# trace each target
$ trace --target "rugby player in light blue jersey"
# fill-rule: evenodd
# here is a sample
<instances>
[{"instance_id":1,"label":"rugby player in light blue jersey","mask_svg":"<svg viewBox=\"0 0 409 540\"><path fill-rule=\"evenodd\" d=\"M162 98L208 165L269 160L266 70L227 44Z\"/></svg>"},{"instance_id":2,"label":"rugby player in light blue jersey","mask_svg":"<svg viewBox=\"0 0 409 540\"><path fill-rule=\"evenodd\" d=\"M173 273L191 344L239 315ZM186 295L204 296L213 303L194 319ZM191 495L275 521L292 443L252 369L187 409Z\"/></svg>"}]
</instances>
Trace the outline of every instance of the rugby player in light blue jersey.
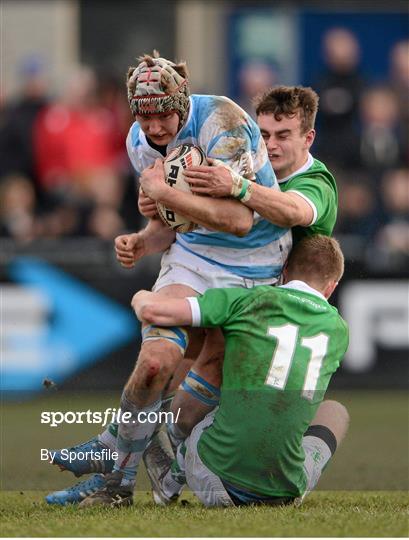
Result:
<instances>
[{"instance_id":1,"label":"rugby player in light blue jersey","mask_svg":"<svg viewBox=\"0 0 409 540\"><path fill-rule=\"evenodd\" d=\"M129 102L135 118L127 139L128 152L145 194L141 194L139 206L144 215L152 218L145 230L139 233L117 237L115 244L118 259L124 267L132 267L141 256L169 246L175 235L155 217L157 200L200 226L191 233L179 234L163 256L161 272L152 290L165 296L180 297L195 296L215 287L250 287L276 283L291 247L291 232L260 217L242 203L249 194L248 186L253 182L272 189L279 189L258 126L244 111L228 98L215 96L190 95L185 65L146 55L136 68L129 68L127 85ZM148 324L143 329L143 342L137 364L126 385L120 402L121 410L131 415L129 423L120 423L116 434L114 425L97 438L71 449L84 451L105 446L112 447L119 454L112 473L107 475L101 488L101 477L93 477L76 487L74 494L67 490L49 495L46 501L53 503L77 502L91 492L96 491L84 500L83 505L102 504L116 506L131 504L138 464L156 426L154 422L132 423L141 411L153 413L159 411L162 401L162 393L185 353L190 339L191 350L200 350L204 334L188 334L184 328L162 328ZM231 197L217 199L176 192L164 183L163 168L159 160L182 143L190 143L201 147L207 156L221 160L246 182L243 189L234 190ZM199 401L210 407L217 403L218 390L192 371L184 383ZM223 338L218 328L207 332L198 360L199 364L208 358L223 357ZM87 472L108 472L110 465L90 461L70 463L70 470L78 476Z\"/></svg>"}]
</instances>

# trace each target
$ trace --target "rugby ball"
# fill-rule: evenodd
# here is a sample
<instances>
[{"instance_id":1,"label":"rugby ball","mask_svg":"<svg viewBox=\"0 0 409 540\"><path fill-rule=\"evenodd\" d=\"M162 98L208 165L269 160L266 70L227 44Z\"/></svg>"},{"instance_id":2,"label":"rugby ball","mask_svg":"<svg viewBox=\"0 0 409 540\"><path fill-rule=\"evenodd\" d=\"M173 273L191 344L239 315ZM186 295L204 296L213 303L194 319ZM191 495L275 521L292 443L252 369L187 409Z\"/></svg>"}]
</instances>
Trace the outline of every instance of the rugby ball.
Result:
<instances>
[{"instance_id":1,"label":"rugby ball","mask_svg":"<svg viewBox=\"0 0 409 540\"><path fill-rule=\"evenodd\" d=\"M190 193L191 191L189 184L184 180L183 170L192 166L207 165L207 161L204 152L198 147L191 144L183 144L172 150L164 160L165 182L174 189ZM181 215L166 207L161 203L157 202L158 213L162 221L169 227L179 233L186 233L195 229L197 225Z\"/></svg>"}]
</instances>

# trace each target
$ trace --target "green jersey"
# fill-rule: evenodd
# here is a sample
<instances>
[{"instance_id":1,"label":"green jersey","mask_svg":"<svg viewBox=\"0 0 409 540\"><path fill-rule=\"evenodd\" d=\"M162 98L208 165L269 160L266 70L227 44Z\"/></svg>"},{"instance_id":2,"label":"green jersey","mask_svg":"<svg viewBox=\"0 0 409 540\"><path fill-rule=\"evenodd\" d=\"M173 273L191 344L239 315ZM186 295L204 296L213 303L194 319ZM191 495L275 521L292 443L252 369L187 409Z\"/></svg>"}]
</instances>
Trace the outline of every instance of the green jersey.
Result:
<instances>
[{"instance_id":1,"label":"green jersey","mask_svg":"<svg viewBox=\"0 0 409 540\"><path fill-rule=\"evenodd\" d=\"M220 403L212 425L203 432L198 445L199 455L208 468L225 481L259 495L270 497L297 497L305 491L307 481L303 470L304 454L301 443L303 435L310 424L323 397L331 376L337 368L347 348L348 338L347 325L326 299L303 282L295 281L282 287L261 286L250 289L210 289L201 297L191 299L194 326L215 327L221 326L226 340Z\"/></svg>"},{"instance_id":2,"label":"green jersey","mask_svg":"<svg viewBox=\"0 0 409 540\"><path fill-rule=\"evenodd\" d=\"M312 223L307 227L303 227L297 226L292 229L294 242L296 242L306 235L320 234L331 236L336 221L338 202L338 196L336 183L334 178L323 163L314 158L310 155L304 170L304 167L298 172L286 179L279 181L280 188L284 192L294 192L308 200L312 207L314 212L314 217Z\"/></svg>"}]
</instances>

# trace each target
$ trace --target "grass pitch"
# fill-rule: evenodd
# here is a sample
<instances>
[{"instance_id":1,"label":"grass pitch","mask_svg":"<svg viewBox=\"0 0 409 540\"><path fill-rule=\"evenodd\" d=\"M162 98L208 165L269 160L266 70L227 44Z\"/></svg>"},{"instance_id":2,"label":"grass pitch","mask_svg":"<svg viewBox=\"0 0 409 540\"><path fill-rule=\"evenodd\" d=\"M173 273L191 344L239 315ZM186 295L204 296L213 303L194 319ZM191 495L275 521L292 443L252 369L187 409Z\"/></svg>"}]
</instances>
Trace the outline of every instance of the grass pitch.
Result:
<instances>
[{"instance_id":1,"label":"grass pitch","mask_svg":"<svg viewBox=\"0 0 409 540\"><path fill-rule=\"evenodd\" d=\"M222 509L204 509L191 493L183 494L181 503L167 508L156 507L151 501L146 480L142 471L134 507L114 510L92 508L80 511L74 506L61 508L47 505L43 500L47 492L70 485L77 480L68 473L59 474L58 469L40 461L40 448L58 448L83 440L99 431L101 426L75 425L54 428L40 423L40 411L104 410L108 406L116 406L117 395L67 395L53 392L39 399L19 403L9 402L2 409L1 447L2 463L0 503L1 514L0 529L2 536L78 536L229 537L264 536L343 537L348 536L405 537L409 535L408 460L408 397L402 392L360 392L336 394L327 397L339 399L348 407L351 417L351 428L346 440L323 475L317 490L308 497L301 508L285 507L257 507Z\"/></svg>"},{"instance_id":2,"label":"grass pitch","mask_svg":"<svg viewBox=\"0 0 409 540\"><path fill-rule=\"evenodd\" d=\"M222 509L204 509L191 495L184 497L185 503L165 508L158 507L149 501L149 495L142 494L133 508L113 510L92 508L80 512L74 507L58 508L45 505L39 493L28 492L23 495L7 492L2 494L3 517L1 529L4 536L28 536L57 537L62 536L131 537L138 536L169 537L230 537L274 536L307 537L354 537L358 536L381 537L403 537L408 535L407 496L400 492L319 492L312 494L299 509L288 507L261 507Z\"/></svg>"}]
</instances>

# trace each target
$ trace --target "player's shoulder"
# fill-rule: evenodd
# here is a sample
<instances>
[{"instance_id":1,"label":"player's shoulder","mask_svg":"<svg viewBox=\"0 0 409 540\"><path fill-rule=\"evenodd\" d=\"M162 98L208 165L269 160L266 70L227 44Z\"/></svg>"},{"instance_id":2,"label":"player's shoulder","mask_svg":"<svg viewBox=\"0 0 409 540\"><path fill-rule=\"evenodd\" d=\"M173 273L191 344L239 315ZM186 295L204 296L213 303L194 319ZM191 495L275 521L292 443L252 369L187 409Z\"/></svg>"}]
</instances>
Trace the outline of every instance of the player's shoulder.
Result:
<instances>
[{"instance_id":1,"label":"player's shoulder","mask_svg":"<svg viewBox=\"0 0 409 540\"><path fill-rule=\"evenodd\" d=\"M192 102L197 106L207 106L209 103L216 107L219 106L234 107L232 108L243 110L234 101L229 98L225 96L205 94L192 94L191 97Z\"/></svg>"},{"instance_id":2,"label":"player's shoulder","mask_svg":"<svg viewBox=\"0 0 409 540\"><path fill-rule=\"evenodd\" d=\"M314 157L313 156L313 161L311 166L309 170L310 174L313 174L317 176L328 181L328 180L335 183L334 177L332 173L325 164L321 161Z\"/></svg>"},{"instance_id":3,"label":"player's shoulder","mask_svg":"<svg viewBox=\"0 0 409 540\"><path fill-rule=\"evenodd\" d=\"M337 332L339 336L343 336L348 338L349 332L349 328L348 324L342 317L339 312L337 307L329 303L328 304L329 308L329 312L327 320L329 324L331 322L333 326Z\"/></svg>"},{"instance_id":4,"label":"player's shoulder","mask_svg":"<svg viewBox=\"0 0 409 540\"><path fill-rule=\"evenodd\" d=\"M344 350L344 354L347 349L349 342L349 326L347 322L342 318L335 306L331 306L334 311L333 314L333 335L336 336L340 345Z\"/></svg>"},{"instance_id":5,"label":"player's shoulder","mask_svg":"<svg viewBox=\"0 0 409 540\"><path fill-rule=\"evenodd\" d=\"M291 189L295 189L295 186L302 188L303 184L306 188L309 185L328 189L332 191L336 194L337 190L335 179L324 163L311 156L311 165L302 172L295 174L286 181L279 184L283 191L287 191Z\"/></svg>"},{"instance_id":6,"label":"player's shoulder","mask_svg":"<svg viewBox=\"0 0 409 540\"><path fill-rule=\"evenodd\" d=\"M142 145L143 141L142 137L142 133L143 133L139 124L137 121L134 121L130 128L127 136L126 143L128 149L135 148Z\"/></svg>"},{"instance_id":7,"label":"player's shoulder","mask_svg":"<svg viewBox=\"0 0 409 540\"><path fill-rule=\"evenodd\" d=\"M241 124L245 118L247 121L248 115L244 110L232 100L226 96L212 95L206 95L192 94L191 98L193 109L195 115L201 117L208 119L211 115L216 115L219 121L227 122L229 121L234 123L241 122Z\"/></svg>"},{"instance_id":8,"label":"player's shoulder","mask_svg":"<svg viewBox=\"0 0 409 540\"><path fill-rule=\"evenodd\" d=\"M349 326L347 322L340 314L338 310L338 309L333 306L332 306L336 312L336 316L340 327L348 336L349 332Z\"/></svg>"},{"instance_id":9,"label":"player's shoulder","mask_svg":"<svg viewBox=\"0 0 409 540\"><path fill-rule=\"evenodd\" d=\"M336 188L335 178L334 177L325 164L321 161L313 157L313 162L310 168L307 172L314 177L319 180L323 181L328 184L332 187Z\"/></svg>"}]
</instances>

